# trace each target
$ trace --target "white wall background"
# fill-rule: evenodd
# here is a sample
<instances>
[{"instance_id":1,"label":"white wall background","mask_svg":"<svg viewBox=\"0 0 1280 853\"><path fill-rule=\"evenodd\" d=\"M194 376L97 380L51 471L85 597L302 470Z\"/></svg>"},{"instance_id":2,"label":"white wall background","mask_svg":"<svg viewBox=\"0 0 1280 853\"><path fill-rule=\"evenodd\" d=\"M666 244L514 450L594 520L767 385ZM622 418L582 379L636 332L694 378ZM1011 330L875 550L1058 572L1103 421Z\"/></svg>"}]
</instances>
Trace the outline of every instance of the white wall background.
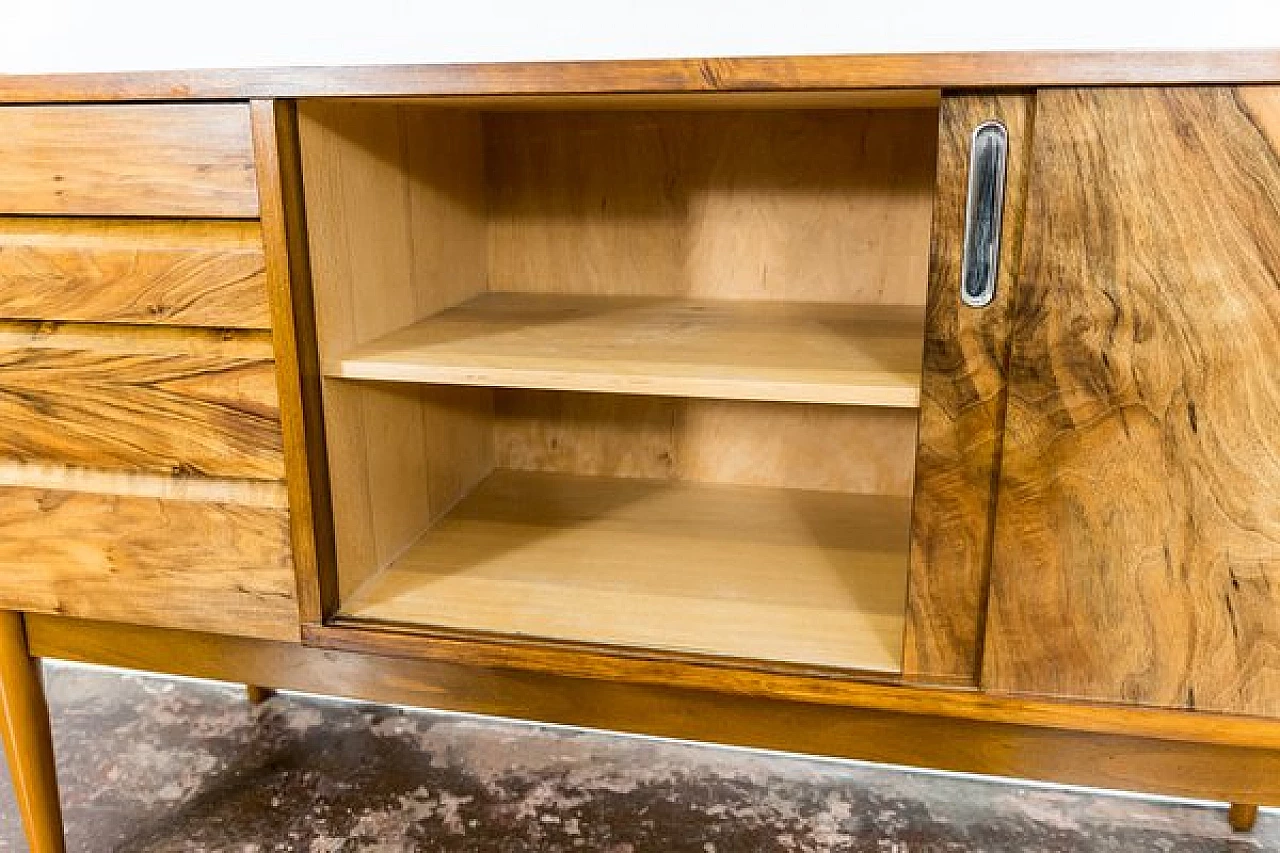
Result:
<instances>
[{"instance_id":1,"label":"white wall background","mask_svg":"<svg viewBox=\"0 0 1280 853\"><path fill-rule=\"evenodd\" d=\"M0 0L0 73L27 73L301 65L844 53L1037 49L1217 49L1280 48L1280 0L833 0L536 0L418 0L49 0Z\"/></svg>"}]
</instances>

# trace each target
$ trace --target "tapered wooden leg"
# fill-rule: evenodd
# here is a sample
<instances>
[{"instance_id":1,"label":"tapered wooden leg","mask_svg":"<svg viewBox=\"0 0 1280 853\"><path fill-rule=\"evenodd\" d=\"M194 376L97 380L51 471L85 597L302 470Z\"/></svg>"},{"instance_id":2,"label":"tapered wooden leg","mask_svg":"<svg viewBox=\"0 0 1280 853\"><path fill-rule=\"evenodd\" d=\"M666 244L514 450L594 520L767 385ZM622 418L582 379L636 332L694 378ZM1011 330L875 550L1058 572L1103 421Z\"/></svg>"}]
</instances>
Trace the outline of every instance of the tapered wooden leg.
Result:
<instances>
[{"instance_id":1,"label":"tapered wooden leg","mask_svg":"<svg viewBox=\"0 0 1280 853\"><path fill-rule=\"evenodd\" d=\"M1238 832L1247 832L1253 829L1257 818L1258 806L1253 804L1243 803L1231 803L1228 817L1232 829Z\"/></svg>"},{"instance_id":2,"label":"tapered wooden leg","mask_svg":"<svg viewBox=\"0 0 1280 853\"><path fill-rule=\"evenodd\" d=\"M63 853L64 846L62 822L49 719L38 662L29 656L21 614L0 610L0 725L14 789L32 853Z\"/></svg>"},{"instance_id":3,"label":"tapered wooden leg","mask_svg":"<svg viewBox=\"0 0 1280 853\"><path fill-rule=\"evenodd\" d=\"M251 705L260 705L276 694L274 690L256 685L246 685L246 692L248 700Z\"/></svg>"}]
</instances>

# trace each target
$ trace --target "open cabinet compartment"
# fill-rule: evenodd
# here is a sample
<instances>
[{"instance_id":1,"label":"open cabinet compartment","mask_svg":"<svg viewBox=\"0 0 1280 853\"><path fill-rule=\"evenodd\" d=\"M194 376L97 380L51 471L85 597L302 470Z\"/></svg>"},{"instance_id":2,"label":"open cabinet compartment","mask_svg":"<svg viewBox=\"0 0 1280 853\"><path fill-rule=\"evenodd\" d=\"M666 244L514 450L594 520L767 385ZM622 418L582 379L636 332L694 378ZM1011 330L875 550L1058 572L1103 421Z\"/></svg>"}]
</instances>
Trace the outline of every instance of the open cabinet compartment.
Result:
<instances>
[{"instance_id":1,"label":"open cabinet compartment","mask_svg":"<svg viewBox=\"0 0 1280 853\"><path fill-rule=\"evenodd\" d=\"M893 673L900 669L937 126L936 93L906 93L869 105L851 96L574 99L442 99L428 102L315 100L298 107L337 552L339 619L411 630L574 642L772 663Z\"/></svg>"}]
</instances>

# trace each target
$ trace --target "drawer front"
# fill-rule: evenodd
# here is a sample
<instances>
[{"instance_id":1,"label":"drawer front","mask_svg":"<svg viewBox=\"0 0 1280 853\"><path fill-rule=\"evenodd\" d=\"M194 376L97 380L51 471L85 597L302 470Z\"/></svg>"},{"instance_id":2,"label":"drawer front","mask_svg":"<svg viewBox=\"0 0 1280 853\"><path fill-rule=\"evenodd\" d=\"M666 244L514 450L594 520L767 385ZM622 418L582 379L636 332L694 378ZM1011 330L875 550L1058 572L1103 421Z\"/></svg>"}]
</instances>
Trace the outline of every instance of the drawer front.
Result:
<instances>
[{"instance_id":1,"label":"drawer front","mask_svg":"<svg viewBox=\"0 0 1280 853\"><path fill-rule=\"evenodd\" d=\"M298 619L289 544L288 516L282 484L212 483L133 475L78 473L52 476L38 467L0 463L0 608L286 640L298 639Z\"/></svg>"},{"instance_id":2,"label":"drawer front","mask_svg":"<svg viewBox=\"0 0 1280 853\"><path fill-rule=\"evenodd\" d=\"M218 333L207 330L38 324L3 322L0 331L0 459L124 471L282 481L284 469L279 403L270 339L259 332Z\"/></svg>"},{"instance_id":3,"label":"drawer front","mask_svg":"<svg viewBox=\"0 0 1280 853\"><path fill-rule=\"evenodd\" d=\"M246 104L152 105L0 107L0 214L255 217L259 208L253 157L249 112Z\"/></svg>"},{"instance_id":4,"label":"drawer front","mask_svg":"<svg viewBox=\"0 0 1280 853\"><path fill-rule=\"evenodd\" d=\"M0 218L0 318L268 329L270 322L261 231L257 222Z\"/></svg>"}]
</instances>

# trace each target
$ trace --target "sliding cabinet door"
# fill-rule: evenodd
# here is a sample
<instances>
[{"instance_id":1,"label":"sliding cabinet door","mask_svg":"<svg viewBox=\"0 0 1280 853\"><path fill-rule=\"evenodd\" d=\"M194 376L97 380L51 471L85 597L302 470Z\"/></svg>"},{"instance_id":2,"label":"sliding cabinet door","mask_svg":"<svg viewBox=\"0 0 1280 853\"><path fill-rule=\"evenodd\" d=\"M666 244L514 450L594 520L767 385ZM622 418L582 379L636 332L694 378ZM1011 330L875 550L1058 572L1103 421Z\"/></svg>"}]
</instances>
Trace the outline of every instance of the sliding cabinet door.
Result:
<instances>
[{"instance_id":1,"label":"sliding cabinet door","mask_svg":"<svg viewBox=\"0 0 1280 853\"><path fill-rule=\"evenodd\" d=\"M984 685L991 690L1271 716L1280 715L1280 93L1276 88L1054 89L1037 95L1031 170L1009 365L1008 398L984 660Z\"/></svg>"},{"instance_id":2,"label":"sliding cabinet door","mask_svg":"<svg viewBox=\"0 0 1280 853\"><path fill-rule=\"evenodd\" d=\"M908 613L903 660L903 677L912 682L971 685L977 681L990 554L991 516L1005 396L1009 317L1014 300L1032 127L1033 94L947 94L940 107L937 163L912 526ZM993 272L994 294L981 308L965 304L961 294L967 209L976 129L994 122L1003 127L1007 139L997 260Z\"/></svg>"}]
</instances>

